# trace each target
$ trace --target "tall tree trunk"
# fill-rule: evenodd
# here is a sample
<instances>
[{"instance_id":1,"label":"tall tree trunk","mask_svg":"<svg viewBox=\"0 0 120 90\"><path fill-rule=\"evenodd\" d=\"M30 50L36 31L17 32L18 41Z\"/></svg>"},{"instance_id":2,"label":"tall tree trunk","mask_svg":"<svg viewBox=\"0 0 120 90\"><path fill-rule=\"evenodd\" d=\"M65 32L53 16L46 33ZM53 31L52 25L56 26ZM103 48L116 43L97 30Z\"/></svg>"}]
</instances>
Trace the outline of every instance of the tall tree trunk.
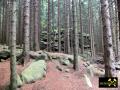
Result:
<instances>
[{"instance_id":1,"label":"tall tree trunk","mask_svg":"<svg viewBox=\"0 0 120 90\"><path fill-rule=\"evenodd\" d=\"M8 20L7 22L8 18L8 4L7 6L8 0L5 0L5 14L4 18L5 16L4 21L5 19L4 23L4 27L3 30L4 28L3 33L3 38L4 42L3 40L4 44L6 44L6 38L7 32L6 34L7 30L7 28Z\"/></svg>"},{"instance_id":2,"label":"tall tree trunk","mask_svg":"<svg viewBox=\"0 0 120 90\"><path fill-rule=\"evenodd\" d=\"M108 6L109 8L108 0L100 0L101 2L101 13L102 17L103 29L103 34L104 48L104 55L105 69L105 76L108 77L112 77L116 76L115 62L115 58L113 50L112 35L111 26L110 22L111 24L110 19L109 9Z\"/></svg>"},{"instance_id":3,"label":"tall tree trunk","mask_svg":"<svg viewBox=\"0 0 120 90\"><path fill-rule=\"evenodd\" d=\"M70 54L70 0L64 0L64 53Z\"/></svg>"},{"instance_id":4,"label":"tall tree trunk","mask_svg":"<svg viewBox=\"0 0 120 90\"><path fill-rule=\"evenodd\" d=\"M2 0L0 3L0 32L2 32ZM2 40L2 33L0 33L0 44Z\"/></svg>"},{"instance_id":5,"label":"tall tree trunk","mask_svg":"<svg viewBox=\"0 0 120 90\"><path fill-rule=\"evenodd\" d=\"M118 26L119 22L118 24L118 18L117 5L117 1L115 1L115 28L116 40L116 48L115 53L116 57L116 61L120 61L118 60L119 48L119 31Z\"/></svg>"},{"instance_id":6,"label":"tall tree trunk","mask_svg":"<svg viewBox=\"0 0 120 90\"><path fill-rule=\"evenodd\" d=\"M30 0L24 0L24 17L23 21L24 25L23 27L24 31L24 49L23 53L24 57L24 63L25 65L28 61L29 63L29 52L30 48L29 39L29 34L30 26L29 28L30 22Z\"/></svg>"},{"instance_id":7,"label":"tall tree trunk","mask_svg":"<svg viewBox=\"0 0 120 90\"><path fill-rule=\"evenodd\" d=\"M20 0L19 3L20 1L20 7L19 10L20 10L19 14L20 12L19 17L19 35L20 37L19 42L20 40L19 45L21 46L21 48L24 42L24 33L23 24L24 26L23 22L24 16L23 18L24 12L23 14L24 6L24 0Z\"/></svg>"},{"instance_id":8,"label":"tall tree trunk","mask_svg":"<svg viewBox=\"0 0 120 90\"><path fill-rule=\"evenodd\" d=\"M85 53L84 52L84 42L83 35L83 31L82 18L82 11L81 2L82 4L81 0L79 0L79 8L80 12L79 10L80 16L80 27L81 37L80 35L81 43L80 41L81 45L81 54Z\"/></svg>"},{"instance_id":9,"label":"tall tree trunk","mask_svg":"<svg viewBox=\"0 0 120 90\"><path fill-rule=\"evenodd\" d=\"M74 44L73 46L74 52L73 50L74 54L74 63L73 67L75 70L79 70L79 66L78 57L78 35L77 28L76 15L76 10L75 6L76 4L75 0L72 0L72 10L73 24L73 31L74 39L73 37L74 42L73 40Z\"/></svg>"},{"instance_id":10,"label":"tall tree trunk","mask_svg":"<svg viewBox=\"0 0 120 90\"><path fill-rule=\"evenodd\" d=\"M12 27L11 32L11 55L10 68L11 72L10 79L10 90L17 90L17 79L16 66L16 0L11 0L13 6L12 11L12 22L11 20L12 24L11 29Z\"/></svg>"},{"instance_id":11,"label":"tall tree trunk","mask_svg":"<svg viewBox=\"0 0 120 90\"><path fill-rule=\"evenodd\" d=\"M35 32L34 27L34 5L33 4L34 0L30 0L30 50L34 50L33 46L34 48L34 30Z\"/></svg>"},{"instance_id":12,"label":"tall tree trunk","mask_svg":"<svg viewBox=\"0 0 120 90\"><path fill-rule=\"evenodd\" d=\"M73 18L72 13L72 5L70 4L69 10L70 8L70 14L69 12L70 16L70 22L72 22L68 24L70 24L70 46L71 54L73 54L73 20L72 16ZM71 0L69 1L71 2Z\"/></svg>"},{"instance_id":13,"label":"tall tree trunk","mask_svg":"<svg viewBox=\"0 0 120 90\"><path fill-rule=\"evenodd\" d=\"M7 11L6 15L7 13L7 18L6 23L7 21L6 26L6 45L9 45L9 42L10 38L9 40L10 33L9 35L10 31L10 22L11 24L10 20L11 16L10 13L11 9L10 0L7 0Z\"/></svg>"},{"instance_id":14,"label":"tall tree trunk","mask_svg":"<svg viewBox=\"0 0 120 90\"><path fill-rule=\"evenodd\" d=\"M22 20L21 16L21 12L22 4L22 0L19 0L19 4L18 8L19 6L18 11L18 26L17 31L18 29L17 34L18 38L16 39L18 39L17 44L20 45L21 45L21 33L22 35L21 27L21 18Z\"/></svg>"},{"instance_id":15,"label":"tall tree trunk","mask_svg":"<svg viewBox=\"0 0 120 90\"><path fill-rule=\"evenodd\" d=\"M51 25L50 20L50 0L48 0L48 20L47 33L47 44L48 42L47 46L47 50L50 51L51 51L51 42L50 31L51 27L50 29Z\"/></svg>"},{"instance_id":16,"label":"tall tree trunk","mask_svg":"<svg viewBox=\"0 0 120 90\"><path fill-rule=\"evenodd\" d=\"M67 41L66 37L67 39L67 13L66 15L67 11L66 9L67 5L67 0L64 0L63 5L64 17L63 15L64 23L64 53L67 53L67 44L66 39Z\"/></svg>"},{"instance_id":17,"label":"tall tree trunk","mask_svg":"<svg viewBox=\"0 0 120 90\"><path fill-rule=\"evenodd\" d=\"M4 0L3 3L3 13L2 26L2 44L5 44L5 36L6 24L5 25L6 19L6 6L7 0Z\"/></svg>"},{"instance_id":18,"label":"tall tree trunk","mask_svg":"<svg viewBox=\"0 0 120 90\"><path fill-rule=\"evenodd\" d=\"M99 48L99 50L102 54L104 50L103 39L103 32L102 23L101 10L101 6L99 9L99 13L98 11L99 15L99 26L100 34L99 32L100 37Z\"/></svg>"},{"instance_id":19,"label":"tall tree trunk","mask_svg":"<svg viewBox=\"0 0 120 90\"><path fill-rule=\"evenodd\" d=\"M39 33L39 25L38 21L39 23L38 17L39 19L39 0L34 0L34 4L35 12L35 16L34 29L35 29L34 32L34 42L35 40L34 45L34 50L37 51L39 50L39 35L38 37Z\"/></svg>"},{"instance_id":20,"label":"tall tree trunk","mask_svg":"<svg viewBox=\"0 0 120 90\"><path fill-rule=\"evenodd\" d=\"M40 36L41 38L41 30L42 32L41 26L42 28L41 23L41 0L39 0L38 9L38 37L39 49L40 51L41 40Z\"/></svg>"},{"instance_id":21,"label":"tall tree trunk","mask_svg":"<svg viewBox=\"0 0 120 90\"><path fill-rule=\"evenodd\" d=\"M19 24L20 34L19 32L20 36L20 43L19 41L20 45L21 46L22 46L24 42L24 33L23 24L24 26L23 22L24 16L23 18L24 14L24 0L20 0L20 6L21 4L20 13L20 26Z\"/></svg>"},{"instance_id":22,"label":"tall tree trunk","mask_svg":"<svg viewBox=\"0 0 120 90\"><path fill-rule=\"evenodd\" d=\"M60 0L58 0L58 52L61 52L61 36L60 23Z\"/></svg>"},{"instance_id":23,"label":"tall tree trunk","mask_svg":"<svg viewBox=\"0 0 120 90\"><path fill-rule=\"evenodd\" d=\"M115 24L115 20L114 16L115 18L114 14L115 16L114 7L113 5L111 6L109 6L110 14L111 27L113 40L112 39L113 43L113 50L115 53L115 57L116 55L116 38L115 35L116 37L115 32L115 27L114 29L116 22ZM111 3L114 4L112 0L107 1L109 2L110 5Z\"/></svg>"},{"instance_id":24,"label":"tall tree trunk","mask_svg":"<svg viewBox=\"0 0 120 90\"><path fill-rule=\"evenodd\" d=\"M67 33L66 46L67 46L66 49L67 49L66 53L70 54L70 0L67 0L67 8L66 6L67 10L67 27L66 31L67 29Z\"/></svg>"},{"instance_id":25,"label":"tall tree trunk","mask_svg":"<svg viewBox=\"0 0 120 90\"><path fill-rule=\"evenodd\" d=\"M54 0L52 0L52 28L54 37L53 38L53 51L55 51L55 47L54 49L55 43L55 39L56 35L55 34L55 29L54 31L55 27L55 24L54 20L55 16L55 12L54 5L55 7L54 2Z\"/></svg>"},{"instance_id":26,"label":"tall tree trunk","mask_svg":"<svg viewBox=\"0 0 120 90\"><path fill-rule=\"evenodd\" d=\"M88 10L89 16L89 23L88 27L90 34L90 40L91 40L90 42L91 46L90 44L91 48L91 54L92 60L94 58L95 54L94 40L93 27L93 13L92 6L92 2L93 1L89 0L88 5L89 12Z\"/></svg>"},{"instance_id":27,"label":"tall tree trunk","mask_svg":"<svg viewBox=\"0 0 120 90\"><path fill-rule=\"evenodd\" d=\"M117 0L118 11L118 15L119 25L119 42L120 40L120 0Z\"/></svg>"}]
</instances>

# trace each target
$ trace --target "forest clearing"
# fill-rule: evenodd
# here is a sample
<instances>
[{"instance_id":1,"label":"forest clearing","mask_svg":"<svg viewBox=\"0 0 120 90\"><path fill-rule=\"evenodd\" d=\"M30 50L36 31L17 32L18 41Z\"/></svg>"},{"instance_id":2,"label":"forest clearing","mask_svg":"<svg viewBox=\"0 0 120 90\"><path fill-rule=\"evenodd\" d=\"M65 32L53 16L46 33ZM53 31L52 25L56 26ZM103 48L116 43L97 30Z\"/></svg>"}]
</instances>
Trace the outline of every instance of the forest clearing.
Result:
<instances>
[{"instance_id":1,"label":"forest clearing","mask_svg":"<svg viewBox=\"0 0 120 90\"><path fill-rule=\"evenodd\" d=\"M120 90L120 0L0 0L0 90Z\"/></svg>"}]
</instances>

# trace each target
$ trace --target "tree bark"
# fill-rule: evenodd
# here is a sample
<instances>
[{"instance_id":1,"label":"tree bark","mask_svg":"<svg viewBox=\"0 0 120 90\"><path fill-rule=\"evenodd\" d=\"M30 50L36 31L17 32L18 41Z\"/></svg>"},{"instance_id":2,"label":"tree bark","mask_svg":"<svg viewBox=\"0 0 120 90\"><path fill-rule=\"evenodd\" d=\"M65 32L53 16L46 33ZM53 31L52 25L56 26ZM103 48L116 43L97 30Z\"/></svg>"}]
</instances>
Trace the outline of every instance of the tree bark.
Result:
<instances>
[{"instance_id":1,"label":"tree bark","mask_svg":"<svg viewBox=\"0 0 120 90\"><path fill-rule=\"evenodd\" d=\"M29 28L30 22L30 0L24 0L24 17L23 21L24 25L23 28L24 26L23 30L24 28L24 48L23 52L24 58L24 64L27 64L29 61L29 52L30 48L29 39L29 32L30 26Z\"/></svg>"},{"instance_id":2,"label":"tree bark","mask_svg":"<svg viewBox=\"0 0 120 90\"><path fill-rule=\"evenodd\" d=\"M70 0L64 0L64 53L70 54Z\"/></svg>"},{"instance_id":3,"label":"tree bark","mask_svg":"<svg viewBox=\"0 0 120 90\"><path fill-rule=\"evenodd\" d=\"M119 50L119 32L118 25L119 23L118 18L117 5L117 1L115 1L115 28L116 40L116 48L115 53L116 57L116 61L120 61L118 60Z\"/></svg>"},{"instance_id":4,"label":"tree bark","mask_svg":"<svg viewBox=\"0 0 120 90\"><path fill-rule=\"evenodd\" d=\"M55 49L54 47L55 45L55 36L56 38L55 33L55 29L54 31L55 27L55 21L54 23L55 12L54 5L55 7L54 0L52 0L52 28L54 37L53 38L53 49L52 49L54 53Z\"/></svg>"},{"instance_id":5,"label":"tree bark","mask_svg":"<svg viewBox=\"0 0 120 90\"><path fill-rule=\"evenodd\" d=\"M34 31L35 31L34 26L34 18L35 20L34 16L35 18L34 14L35 16L34 11L34 4L33 6L34 0L30 0L30 50L34 50L34 34L35 36Z\"/></svg>"},{"instance_id":6,"label":"tree bark","mask_svg":"<svg viewBox=\"0 0 120 90\"><path fill-rule=\"evenodd\" d=\"M111 26L113 41L112 39L113 43L113 50L115 53L115 58L116 56L116 47L117 49L116 44L116 36L115 31L116 31L114 27L115 27L116 21L115 23L115 19L114 16L115 18L114 14L115 16L114 7L112 4L110 7L109 5L110 15ZM108 0L109 4L113 2L114 1L110 0L109 1ZM113 4L114 4L115 3L113 3Z\"/></svg>"},{"instance_id":7,"label":"tree bark","mask_svg":"<svg viewBox=\"0 0 120 90\"><path fill-rule=\"evenodd\" d=\"M65 30L67 30L66 34L67 32L66 41L66 53L70 54L70 34L69 36L70 32L70 0L67 0L67 4L66 2L67 6L66 9L67 7L67 12L66 10L67 14L67 29Z\"/></svg>"},{"instance_id":8,"label":"tree bark","mask_svg":"<svg viewBox=\"0 0 120 90\"><path fill-rule=\"evenodd\" d=\"M120 40L120 0L117 0L118 13L119 26L119 42Z\"/></svg>"},{"instance_id":9,"label":"tree bark","mask_svg":"<svg viewBox=\"0 0 120 90\"><path fill-rule=\"evenodd\" d=\"M10 26L11 27L10 23L11 24L10 20L11 18L11 12L10 14L11 10L11 7L10 0L7 0L7 8L6 6L7 10L7 13L6 11L7 16L6 23L7 21L6 26L6 45L9 46L9 42L10 38L9 40L10 33L10 28L11 30Z\"/></svg>"},{"instance_id":10,"label":"tree bark","mask_svg":"<svg viewBox=\"0 0 120 90\"><path fill-rule=\"evenodd\" d=\"M38 17L39 19L39 0L34 0L34 6L35 10L34 8L35 12L35 16L34 14L35 18L34 27L35 30L34 31L34 42L35 40L34 45L34 50L37 51L40 49L39 46L39 35L38 37L39 33L39 25L38 21L39 23Z\"/></svg>"},{"instance_id":11,"label":"tree bark","mask_svg":"<svg viewBox=\"0 0 120 90\"><path fill-rule=\"evenodd\" d=\"M74 43L73 47L74 59L74 63L73 67L75 70L79 70L79 66L78 57L78 35L77 28L76 15L76 10L75 6L76 4L75 0L72 0L72 10L73 24L73 31L74 39L73 37L74 42L73 40Z\"/></svg>"},{"instance_id":12,"label":"tree bark","mask_svg":"<svg viewBox=\"0 0 120 90\"><path fill-rule=\"evenodd\" d=\"M115 62L115 58L113 49L112 36L111 26L110 17L109 10L108 6L109 8L108 0L100 0L101 2L101 13L102 17L103 29L103 35L104 49L104 55L105 69L105 76L108 77L115 77L116 75Z\"/></svg>"},{"instance_id":13,"label":"tree bark","mask_svg":"<svg viewBox=\"0 0 120 90\"><path fill-rule=\"evenodd\" d=\"M50 0L48 0L48 20L47 33L47 50L50 51L51 51L51 42L50 31L50 26L51 28L50 24L51 26L50 17Z\"/></svg>"},{"instance_id":14,"label":"tree bark","mask_svg":"<svg viewBox=\"0 0 120 90\"><path fill-rule=\"evenodd\" d=\"M60 23L60 0L58 0L58 52L61 52L61 36Z\"/></svg>"},{"instance_id":15,"label":"tree bark","mask_svg":"<svg viewBox=\"0 0 120 90\"><path fill-rule=\"evenodd\" d=\"M20 2L21 6L20 11L20 27L19 25L20 29L19 27L21 33L19 33L20 35L20 43L19 41L21 48L24 42L24 31L23 26L24 26L23 22L24 16L23 18L24 14L24 0L20 0L21 4Z\"/></svg>"},{"instance_id":16,"label":"tree bark","mask_svg":"<svg viewBox=\"0 0 120 90\"><path fill-rule=\"evenodd\" d=\"M81 54L85 53L84 52L84 43L83 34L83 30L82 17L82 9L81 2L82 4L81 0L79 0L79 7L80 19L80 30L81 34L80 39L81 37L81 43L80 41L81 45Z\"/></svg>"},{"instance_id":17,"label":"tree bark","mask_svg":"<svg viewBox=\"0 0 120 90\"><path fill-rule=\"evenodd\" d=\"M12 27L11 32L11 55L10 68L11 72L10 79L10 90L17 90L17 78L16 65L16 0L12 0L11 3L12 1L12 7L13 5L12 10L12 22L11 20L12 24L11 29Z\"/></svg>"},{"instance_id":18,"label":"tree bark","mask_svg":"<svg viewBox=\"0 0 120 90\"><path fill-rule=\"evenodd\" d=\"M2 32L2 0L0 3L0 32ZM2 40L2 33L0 33L0 44Z\"/></svg>"},{"instance_id":19,"label":"tree bark","mask_svg":"<svg viewBox=\"0 0 120 90\"><path fill-rule=\"evenodd\" d=\"M5 38L6 40L5 35L6 25L5 21L6 23L6 5L7 1L5 0L3 2L3 15L2 19L3 17L2 22L2 44L5 44Z\"/></svg>"},{"instance_id":20,"label":"tree bark","mask_svg":"<svg viewBox=\"0 0 120 90\"><path fill-rule=\"evenodd\" d=\"M89 23L88 28L88 29L90 33L90 45L91 43L90 47L91 45L91 58L93 59L95 55L95 50L94 43L94 39L93 26L94 28L93 19L93 13L92 6L92 2L93 1L89 0L88 5L88 7L89 19L88 23L89 21L88 25Z\"/></svg>"}]
</instances>

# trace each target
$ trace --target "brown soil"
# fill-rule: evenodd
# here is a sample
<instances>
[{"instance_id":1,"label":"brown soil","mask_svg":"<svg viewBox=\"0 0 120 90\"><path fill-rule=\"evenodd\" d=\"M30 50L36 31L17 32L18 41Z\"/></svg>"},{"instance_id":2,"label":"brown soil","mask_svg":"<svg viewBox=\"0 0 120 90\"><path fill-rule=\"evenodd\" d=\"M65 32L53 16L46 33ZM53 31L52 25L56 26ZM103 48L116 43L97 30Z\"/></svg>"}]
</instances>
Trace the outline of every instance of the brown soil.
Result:
<instances>
[{"instance_id":1,"label":"brown soil","mask_svg":"<svg viewBox=\"0 0 120 90\"><path fill-rule=\"evenodd\" d=\"M80 68L81 68L80 71L76 72L74 72L71 68L69 72L62 72L57 69L56 68L57 65L56 62L48 62L47 65L47 72L46 76L43 80L39 80L34 83L30 84L27 84L20 88L20 90L120 90L120 87L116 89L100 89L98 86L98 77L94 77L91 79L93 86L92 88L88 87L88 86L85 81L83 74L85 73L85 69L82 65ZM0 63L0 87L2 87L9 83L10 73L10 66L9 61L4 62ZM21 69L21 66L17 66L18 73ZM0 90L2 90L2 88L0 88Z\"/></svg>"}]
</instances>

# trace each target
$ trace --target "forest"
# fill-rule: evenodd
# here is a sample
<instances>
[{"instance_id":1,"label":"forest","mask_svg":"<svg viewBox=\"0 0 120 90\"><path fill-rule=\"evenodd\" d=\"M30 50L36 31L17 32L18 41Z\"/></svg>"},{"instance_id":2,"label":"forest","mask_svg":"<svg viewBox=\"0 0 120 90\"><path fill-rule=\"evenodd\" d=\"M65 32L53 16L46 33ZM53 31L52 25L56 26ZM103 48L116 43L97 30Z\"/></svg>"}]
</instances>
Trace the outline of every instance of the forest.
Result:
<instances>
[{"instance_id":1,"label":"forest","mask_svg":"<svg viewBox=\"0 0 120 90\"><path fill-rule=\"evenodd\" d=\"M0 0L0 90L120 90L120 28L120 0ZM102 78L101 80L107 80L107 82L102 81L100 82L100 78Z\"/></svg>"}]
</instances>

